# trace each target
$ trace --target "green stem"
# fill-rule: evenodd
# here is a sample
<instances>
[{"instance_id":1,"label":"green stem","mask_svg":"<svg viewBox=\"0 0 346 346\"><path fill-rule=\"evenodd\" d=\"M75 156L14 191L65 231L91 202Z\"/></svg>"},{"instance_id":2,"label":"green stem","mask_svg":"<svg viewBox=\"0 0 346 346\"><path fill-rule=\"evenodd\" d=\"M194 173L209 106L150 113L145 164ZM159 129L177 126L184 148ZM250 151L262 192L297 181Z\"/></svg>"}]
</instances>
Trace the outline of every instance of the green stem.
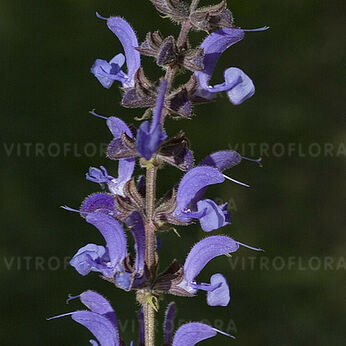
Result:
<instances>
[{"instance_id":1,"label":"green stem","mask_svg":"<svg viewBox=\"0 0 346 346\"><path fill-rule=\"evenodd\" d=\"M146 239L145 256L145 260L152 277L155 274L156 268L155 239L155 226L153 223L153 217L155 209L156 189L156 183L157 167L151 164L147 167L146 184L146 214L145 235ZM144 314L145 336L145 346L155 346L155 312L152 306L146 302L144 304Z\"/></svg>"},{"instance_id":2,"label":"green stem","mask_svg":"<svg viewBox=\"0 0 346 346\"><path fill-rule=\"evenodd\" d=\"M156 188L157 167L152 163L147 166L146 181L146 211L145 234L146 239L145 254L145 261L150 273L152 279L155 275L157 266L155 247L156 243L155 234L156 229L153 220L155 210ZM148 302L144 302L143 306L144 312L145 340L145 346L155 346L155 310ZM177 46L180 48L184 47L191 27L191 21L187 20L182 23L181 31L177 40ZM166 72L165 78L167 82L167 93L171 90L174 78L178 68L169 68ZM199 0L192 0L191 9L193 10L197 7ZM163 122L166 115L166 111L163 115Z\"/></svg>"},{"instance_id":3,"label":"green stem","mask_svg":"<svg viewBox=\"0 0 346 346\"><path fill-rule=\"evenodd\" d=\"M193 0L190 6L190 12L194 11L197 7L199 3L200 0Z\"/></svg>"},{"instance_id":4,"label":"green stem","mask_svg":"<svg viewBox=\"0 0 346 346\"><path fill-rule=\"evenodd\" d=\"M150 164L147 169L146 182L146 231L146 263L150 271L154 270L155 264L155 227L153 223L153 217L155 209L156 189L156 184L157 168L154 164Z\"/></svg>"}]
</instances>

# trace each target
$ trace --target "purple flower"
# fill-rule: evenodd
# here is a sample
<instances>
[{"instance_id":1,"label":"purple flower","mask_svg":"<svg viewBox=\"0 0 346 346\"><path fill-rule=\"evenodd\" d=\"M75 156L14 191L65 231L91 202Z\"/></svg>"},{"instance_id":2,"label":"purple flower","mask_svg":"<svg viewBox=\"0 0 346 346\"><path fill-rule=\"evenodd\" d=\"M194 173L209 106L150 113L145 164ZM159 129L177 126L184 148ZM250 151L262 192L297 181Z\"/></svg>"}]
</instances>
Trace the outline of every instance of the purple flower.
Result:
<instances>
[{"instance_id":1,"label":"purple flower","mask_svg":"<svg viewBox=\"0 0 346 346\"><path fill-rule=\"evenodd\" d=\"M167 81L162 81L159 88L157 99L155 107L153 111L153 117L151 125L148 121L143 122L140 126L137 132L136 144L137 150L143 158L144 157L146 160L150 160L153 154L157 152L160 146L165 140L167 137L166 133L163 131L161 121L163 113L165 95L167 87Z\"/></svg>"},{"instance_id":2,"label":"purple flower","mask_svg":"<svg viewBox=\"0 0 346 346\"><path fill-rule=\"evenodd\" d=\"M105 60L97 59L91 69L91 71L105 88L110 88L114 81L116 80L121 82L124 88L133 87L134 85L134 76L140 65L140 53L134 48L138 47L138 41L134 31L127 21L120 17L114 17L104 18L97 14L98 17L107 21L107 26L117 37L121 43L125 52L125 56L122 54L118 54L108 62ZM127 73L124 73L121 69L125 61L126 56Z\"/></svg>"},{"instance_id":3,"label":"purple flower","mask_svg":"<svg viewBox=\"0 0 346 346\"><path fill-rule=\"evenodd\" d=\"M69 299L80 298L81 302L90 310L78 310L73 312L67 313L50 318L48 320L54 319L70 315L73 320L87 328L94 336L97 340L90 340L92 345L111 346L121 346L118 329L118 325L115 313L109 302L101 295L93 291L88 290L76 297L71 298Z\"/></svg>"},{"instance_id":4,"label":"purple flower","mask_svg":"<svg viewBox=\"0 0 346 346\"><path fill-rule=\"evenodd\" d=\"M83 217L85 217L91 213L103 213L112 216L116 217L117 213L115 209L114 201L114 197L109 194L105 193L94 193L85 199L81 206L80 211L65 207L63 208L72 211L80 212Z\"/></svg>"},{"instance_id":5,"label":"purple flower","mask_svg":"<svg viewBox=\"0 0 346 346\"><path fill-rule=\"evenodd\" d=\"M129 158L119 159L118 172L118 177L116 178L110 176L105 168L101 165L100 169L92 167L89 170L89 172L86 176L87 180L98 183L102 185L107 184L108 188L111 193L119 195L124 196L123 189L125 185L131 178L134 170L135 164L135 158ZM104 117L97 114L93 111L89 112L95 116L106 119L107 125L112 134L114 138L109 145L108 152L121 141L122 134L126 134L128 137L133 138L133 135L131 131L124 121L116 117Z\"/></svg>"},{"instance_id":6,"label":"purple flower","mask_svg":"<svg viewBox=\"0 0 346 346\"><path fill-rule=\"evenodd\" d=\"M227 203L220 205L216 204L213 200L207 199L201 199L209 185L222 183L227 179L237 183L249 187L247 185L227 176L222 173L225 170L235 166L241 162L242 156L237 152L230 150L226 150L213 153L207 157L196 167L187 172L182 179L178 187L177 197L176 201L177 203L173 216L183 222L188 223L195 219L199 219L202 229L207 232L213 231L226 225L231 222L231 216L227 209Z\"/></svg>"},{"instance_id":7,"label":"purple flower","mask_svg":"<svg viewBox=\"0 0 346 346\"><path fill-rule=\"evenodd\" d=\"M210 284L204 283L197 283L195 280L196 277L209 261L217 256L224 255L237 251L239 247L239 243L227 236L211 236L200 241L192 248L185 261L182 281L177 286L182 289L191 294L196 294L198 290L203 290L207 291L207 303L211 306L227 306L230 300L229 289L225 278L220 274L214 274L210 280Z\"/></svg>"},{"instance_id":8,"label":"purple flower","mask_svg":"<svg viewBox=\"0 0 346 346\"><path fill-rule=\"evenodd\" d=\"M86 175L86 179L93 182L99 183L103 187L104 184L107 184L109 191L113 194L124 196L123 190L126 183L131 179L135 164L135 160L131 159L119 159L118 174L118 178L115 178L109 175L105 167L101 166L100 169L94 167L90 167L89 171Z\"/></svg>"},{"instance_id":9,"label":"purple flower","mask_svg":"<svg viewBox=\"0 0 346 346\"><path fill-rule=\"evenodd\" d=\"M204 50L204 70L195 72L195 76L198 82L198 89L195 95L207 99L212 99L216 93L226 91L231 102L237 106L255 94L255 88L251 79L241 70L235 67L232 67L225 70L224 74L225 80L223 83L212 86L209 85L209 81L212 76L214 69L218 59L224 51L234 44L243 39L244 35L244 31L250 31L237 28L222 28L212 33L205 38L200 47ZM260 31L265 30L268 28L266 27L252 30L251 31Z\"/></svg>"},{"instance_id":10,"label":"purple flower","mask_svg":"<svg viewBox=\"0 0 346 346\"><path fill-rule=\"evenodd\" d=\"M234 338L233 336L210 326L203 323L195 322L191 322L183 325L176 331L173 341L172 346L193 346L202 341L214 337L219 333L225 335L229 337Z\"/></svg>"},{"instance_id":11,"label":"purple flower","mask_svg":"<svg viewBox=\"0 0 346 346\"><path fill-rule=\"evenodd\" d=\"M234 338L232 335L223 332L219 330L205 324L196 322L187 323L179 327L175 334L173 339L173 334L174 320L176 313L176 306L174 302L171 302L168 306L165 314L164 329L164 346L182 346L180 345L189 346L194 346L199 342L212 337L216 336L217 333L220 333L229 337Z\"/></svg>"},{"instance_id":12,"label":"purple flower","mask_svg":"<svg viewBox=\"0 0 346 346\"><path fill-rule=\"evenodd\" d=\"M86 214L86 221L94 226L99 230L106 242L106 247L93 244L89 244L78 250L69 263L82 275L86 275L92 271L101 273L105 277L114 281L117 286L125 290L129 290L139 284L144 272L144 249L145 245L144 224L141 216L138 212L134 212L129 218L127 223L133 234L135 240L136 260L132 270L125 265L125 260L128 256L127 245L127 240L122 226L111 216L101 212L95 212Z\"/></svg>"},{"instance_id":13,"label":"purple flower","mask_svg":"<svg viewBox=\"0 0 346 346\"><path fill-rule=\"evenodd\" d=\"M219 274L212 275L210 279L210 283L198 283L195 279L209 261L218 256L223 255L227 255L238 250L239 246L241 245L256 251L261 251L261 249L254 248L241 243L226 236L219 235L217 236L210 236L196 243L189 253L185 261L183 268L183 272L181 280L173 283L170 289L171 293L184 296L188 296L195 295L198 290L202 290L207 291L207 303L211 306L227 306L230 300L229 287L223 275Z\"/></svg>"},{"instance_id":14,"label":"purple flower","mask_svg":"<svg viewBox=\"0 0 346 346\"><path fill-rule=\"evenodd\" d=\"M168 345L172 345L173 335L174 320L176 315L176 304L172 301L168 306L165 313L164 326L164 346Z\"/></svg>"},{"instance_id":15,"label":"purple flower","mask_svg":"<svg viewBox=\"0 0 346 346\"><path fill-rule=\"evenodd\" d=\"M199 219L202 228L206 233L224 226L230 222L230 216L227 210L227 205L220 206L210 199L201 200L207 186L224 182L225 178L223 174L216 168L205 166L198 166L186 173L179 184L176 201L177 205L173 215L181 221L189 223L194 219Z\"/></svg>"},{"instance_id":16,"label":"purple flower","mask_svg":"<svg viewBox=\"0 0 346 346\"><path fill-rule=\"evenodd\" d=\"M242 158L240 154L235 151L229 150L225 150L223 151L219 151L209 155L198 165L203 166L210 166L216 168L220 171L222 172L237 165L241 162Z\"/></svg>"}]
</instances>

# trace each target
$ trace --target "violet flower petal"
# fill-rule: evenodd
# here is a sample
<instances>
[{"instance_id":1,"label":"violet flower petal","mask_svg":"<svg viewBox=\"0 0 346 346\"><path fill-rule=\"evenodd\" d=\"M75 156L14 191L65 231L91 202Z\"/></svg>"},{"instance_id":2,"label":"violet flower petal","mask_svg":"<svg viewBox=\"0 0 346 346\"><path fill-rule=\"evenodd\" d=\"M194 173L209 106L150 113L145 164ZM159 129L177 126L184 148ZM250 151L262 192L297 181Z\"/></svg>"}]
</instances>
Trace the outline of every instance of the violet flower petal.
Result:
<instances>
[{"instance_id":1,"label":"violet flower petal","mask_svg":"<svg viewBox=\"0 0 346 346\"><path fill-rule=\"evenodd\" d=\"M119 81L124 83L126 79L126 76L121 69L125 61L123 54L118 54L109 62L101 59L97 59L91 68L91 73L98 79L102 86L108 89L110 88L115 80Z\"/></svg>"},{"instance_id":2,"label":"violet flower petal","mask_svg":"<svg viewBox=\"0 0 346 346\"><path fill-rule=\"evenodd\" d=\"M94 291L89 290L80 294L80 299L83 304L91 311L102 315L111 321L115 328L118 330L118 324L116 316L113 308L106 298Z\"/></svg>"},{"instance_id":3,"label":"violet flower petal","mask_svg":"<svg viewBox=\"0 0 346 346\"><path fill-rule=\"evenodd\" d=\"M118 178L115 178L109 175L108 174L106 169L101 165L100 169L93 167L89 167L89 172L86 176L87 180L98 183L102 186L105 182L107 184L108 188L111 193L124 196L123 189L125 185L131 178L134 170L135 164L135 159L119 159L118 174Z\"/></svg>"},{"instance_id":4,"label":"violet flower petal","mask_svg":"<svg viewBox=\"0 0 346 346\"><path fill-rule=\"evenodd\" d=\"M117 285L118 286L126 291L130 291L130 288L131 290L133 280L132 273L128 272L122 270L115 273L115 277L114 278Z\"/></svg>"},{"instance_id":5,"label":"violet flower petal","mask_svg":"<svg viewBox=\"0 0 346 346\"><path fill-rule=\"evenodd\" d=\"M196 322L192 322L182 325L176 332L174 337L172 346L194 346L199 342L212 337L216 336L218 332L228 336L233 337L226 333L220 331L212 327L202 323Z\"/></svg>"},{"instance_id":6,"label":"violet flower petal","mask_svg":"<svg viewBox=\"0 0 346 346\"><path fill-rule=\"evenodd\" d=\"M134 169L135 165L135 159L130 158L128 159L120 159L118 169L118 176L116 185L112 185L111 191L116 194L123 195L123 188L126 183L131 179ZM133 138L133 135L130 129L125 122L120 119L116 117L109 117L107 120L107 125L113 135L114 139L120 139L123 133L125 133L131 138Z\"/></svg>"},{"instance_id":7,"label":"violet flower petal","mask_svg":"<svg viewBox=\"0 0 346 346\"><path fill-rule=\"evenodd\" d=\"M119 160L118 171L118 177L116 180L116 184L110 186L110 189L112 193L124 196L124 194L123 190L125 185L131 178L133 174L135 166L135 159L121 159Z\"/></svg>"},{"instance_id":8,"label":"violet flower petal","mask_svg":"<svg viewBox=\"0 0 346 346\"><path fill-rule=\"evenodd\" d=\"M110 117L108 118L107 119L107 125L112 134L115 139L120 139L122 134L122 133L126 133L131 139L133 136L133 135L131 131L124 121L116 117Z\"/></svg>"},{"instance_id":9,"label":"violet flower petal","mask_svg":"<svg viewBox=\"0 0 346 346\"><path fill-rule=\"evenodd\" d=\"M144 318L144 314L143 307L141 307L138 313L139 331L139 346L145 346L145 331Z\"/></svg>"},{"instance_id":10,"label":"violet flower petal","mask_svg":"<svg viewBox=\"0 0 346 346\"><path fill-rule=\"evenodd\" d=\"M240 105L242 103L247 99L253 96L255 92L255 87L251 79L241 70L237 68L233 67L225 70L225 80L226 85L231 85L235 80L239 81L233 86L227 92L228 97L232 104L236 105Z\"/></svg>"},{"instance_id":11,"label":"violet flower petal","mask_svg":"<svg viewBox=\"0 0 346 346\"><path fill-rule=\"evenodd\" d=\"M165 313L164 328L164 346L168 346L172 345L174 323L174 321L176 314L176 304L172 301L168 306Z\"/></svg>"},{"instance_id":12,"label":"violet flower petal","mask_svg":"<svg viewBox=\"0 0 346 346\"><path fill-rule=\"evenodd\" d=\"M209 89L209 81L213 73L213 71L218 59L225 50L234 44L238 42L243 39L244 35L244 30L237 28L224 28L216 31L207 36L202 43L200 47L204 50L204 70L195 72L199 87L203 89Z\"/></svg>"},{"instance_id":13,"label":"violet flower petal","mask_svg":"<svg viewBox=\"0 0 346 346\"><path fill-rule=\"evenodd\" d=\"M97 313L88 311L75 311L71 316L73 320L79 323L88 329L93 334L100 344L102 346L120 346L118 332L115 328L111 321L105 317Z\"/></svg>"},{"instance_id":14,"label":"violet flower petal","mask_svg":"<svg viewBox=\"0 0 346 346\"><path fill-rule=\"evenodd\" d=\"M225 170L235 166L239 164L240 163L242 158L240 154L235 151L229 150L225 150L223 151L219 151L212 154L206 157L199 165L202 166L207 165L205 166L210 166L216 168L222 172Z\"/></svg>"},{"instance_id":15,"label":"violet flower petal","mask_svg":"<svg viewBox=\"0 0 346 346\"><path fill-rule=\"evenodd\" d=\"M225 70L224 74L225 82L213 86L209 86L209 82L218 59L223 52L232 45L243 39L244 35L244 30L237 28L223 28L212 33L202 42L201 46L204 50L205 55L204 60L204 70L195 72L198 84L198 90L196 91L196 95L208 99L212 99L215 93L226 91L231 102L235 105L239 105L255 93L255 88L252 81L243 71L238 68L232 67Z\"/></svg>"},{"instance_id":16,"label":"violet flower petal","mask_svg":"<svg viewBox=\"0 0 346 346\"><path fill-rule=\"evenodd\" d=\"M186 171L188 171L192 169L194 165L195 159L194 161L194 156L192 151L188 149L186 149L183 156L183 165Z\"/></svg>"},{"instance_id":17,"label":"violet flower petal","mask_svg":"<svg viewBox=\"0 0 346 346\"><path fill-rule=\"evenodd\" d=\"M205 238L194 245L194 246L189 253L185 261L184 268L184 278L188 284L194 281L195 278L205 266L209 261L218 256L228 254L236 251L239 247L239 243L229 237L225 236L218 235L216 236L212 236Z\"/></svg>"},{"instance_id":18,"label":"violet flower petal","mask_svg":"<svg viewBox=\"0 0 346 346\"><path fill-rule=\"evenodd\" d=\"M224 182L225 178L219 170L212 167L204 166L199 166L192 169L184 175L179 185L177 195L177 206L174 214L179 218L185 219L189 220L188 214L188 210L186 210L190 205L196 203L200 199L202 194L207 186Z\"/></svg>"},{"instance_id":19,"label":"violet flower petal","mask_svg":"<svg viewBox=\"0 0 346 346\"><path fill-rule=\"evenodd\" d=\"M134 76L141 64L140 59L140 53L136 49L139 45L136 35L134 31L128 22L124 19L120 17L109 17L107 20L107 25L110 30L117 36L123 47L125 54L126 58L127 72L127 80L123 84L124 87L134 87Z\"/></svg>"},{"instance_id":20,"label":"violet flower petal","mask_svg":"<svg viewBox=\"0 0 346 346\"><path fill-rule=\"evenodd\" d=\"M55 319L67 316L71 316L73 320L79 323L89 329L99 342L90 339L91 345L110 346L120 346L120 343L118 329L115 313L111 305L104 297L97 293L89 290L84 292L78 296L69 298L69 300L79 297L82 303L92 311L80 310L55 316L48 319L49 320Z\"/></svg>"},{"instance_id":21,"label":"violet flower petal","mask_svg":"<svg viewBox=\"0 0 346 346\"><path fill-rule=\"evenodd\" d=\"M215 274L211 276L210 283L212 286L217 285L219 287L211 291L208 291L207 296L207 302L209 306L226 306L229 304L230 298L229 288L226 280L223 275L219 274Z\"/></svg>"},{"instance_id":22,"label":"violet flower petal","mask_svg":"<svg viewBox=\"0 0 346 346\"><path fill-rule=\"evenodd\" d=\"M209 199L205 199L200 201L197 203L198 211L204 211L203 216L199 218L200 223L202 228L205 232L209 232L220 228L228 224L230 219L230 215L228 211L223 207L221 207L213 201Z\"/></svg>"},{"instance_id":23,"label":"violet flower petal","mask_svg":"<svg viewBox=\"0 0 346 346\"><path fill-rule=\"evenodd\" d=\"M154 153L156 152L167 137L166 133L163 131L161 122L164 105L165 94L167 87L167 82L163 80L160 84L157 97L156 104L153 111L153 118L151 124L147 121L143 122L140 126L137 132L136 140L136 144L137 150L140 154L143 157L147 160L150 160Z\"/></svg>"},{"instance_id":24,"label":"violet flower petal","mask_svg":"<svg viewBox=\"0 0 346 346\"><path fill-rule=\"evenodd\" d=\"M111 176L109 176L107 171L105 167L101 166L100 165L100 169L95 167L91 167L90 166L89 171L86 175L86 179L92 182L98 183L101 184L110 182L115 178Z\"/></svg>"},{"instance_id":25,"label":"violet flower petal","mask_svg":"<svg viewBox=\"0 0 346 346\"><path fill-rule=\"evenodd\" d=\"M117 221L112 217L108 215L101 213L94 213L86 215L86 221L93 225L100 231L104 238L106 242L110 260L111 264L115 266L123 260L127 255L127 242L125 234L123 229Z\"/></svg>"},{"instance_id":26,"label":"violet flower petal","mask_svg":"<svg viewBox=\"0 0 346 346\"><path fill-rule=\"evenodd\" d=\"M79 249L77 253L73 257L70 261L70 265L74 267L79 274L84 276L90 273L91 271L96 272L100 272L103 276L111 278L114 274L114 268L107 265L109 262L109 258L108 253L105 247L92 244L87 244L87 245Z\"/></svg>"},{"instance_id":27,"label":"violet flower petal","mask_svg":"<svg viewBox=\"0 0 346 346\"><path fill-rule=\"evenodd\" d=\"M129 227L132 233L135 240L135 249L136 253L135 268L136 273L142 275L144 271L145 257L145 230L143 218L139 212L135 211L130 215L126 221L127 226Z\"/></svg>"},{"instance_id":28,"label":"violet flower petal","mask_svg":"<svg viewBox=\"0 0 346 346\"><path fill-rule=\"evenodd\" d=\"M162 80L158 89L158 94L155 106L153 110L153 117L151 127L152 129L161 125L162 115L164 104L165 96L167 88L167 82L168 81Z\"/></svg>"},{"instance_id":29,"label":"violet flower petal","mask_svg":"<svg viewBox=\"0 0 346 346\"><path fill-rule=\"evenodd\" d=\"M110 194L104 193L95 193L86 198L82 204L80 210L81 216L85 217L90 213L103 213L111 216L115 216L117 214L115 210L114 199Z\"/></svg>"}]
</instances>

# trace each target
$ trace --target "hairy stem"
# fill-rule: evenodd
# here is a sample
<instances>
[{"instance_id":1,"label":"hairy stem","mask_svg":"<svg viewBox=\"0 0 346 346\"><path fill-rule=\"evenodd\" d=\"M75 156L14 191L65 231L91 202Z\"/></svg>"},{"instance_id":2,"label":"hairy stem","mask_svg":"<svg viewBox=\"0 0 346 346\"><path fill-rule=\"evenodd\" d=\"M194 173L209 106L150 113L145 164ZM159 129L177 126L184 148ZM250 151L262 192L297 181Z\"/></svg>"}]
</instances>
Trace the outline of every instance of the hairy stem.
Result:
<instances>
[{"instance_id":1,"label":"hairy stem","mask_svg":"<svg viewBox=\"0 0 346 346\"><path fill-rule=\"evenodd\" d=\"M156 183L157 167L153 165L149 165L147 169L146 182L146 214L145 235L146 239L145 258L146 263L150 272L152 277L155 273L156 269L155 240L155 227L153 223L153 217L155 208L156 188ZM146 302L144 305L144 314L145 336L145 346L155 346L155 312L152 306Z\"/></svg>"},{"instance_id":2,"label":"hairy stem","mask_svg":"<svg viewBox=\"0 0 346 346\"><path fill-rule=\"evenodd\" d=\"M153 220L155 210L156 188L157 167L152 164L147 167L146 180L146 212L145 235L146 239L145 258L151 277L154 277L157 268L155 248L156 243L155 234L156 229ZM150 304L146 303L144 305L144 315L145 337L145 346L155 346L155 310ZM191 24L189 20L186 20L182 25L180 33L177 41L177 45L180 49L185 45L191 28ZM167 82L167 93L171 89L177 70L176 66L168 69L166 72L165 79ZM200 0L193 0L191 4L191 10L194 10L197 6ZM163 115L163 122L166 115L166 111Z\"/></svg>"},{"instance_id":3,"label":"hairy stem","mask_svg":"<svg viewBox=\"0 0 346 346\"><path fill-rule=\"evenodd\" d=\"M198 5L200 0L193 0L191 3L190 8L191 13L193 11L197 8Z\"/></svg>"},{"instance_id":4,"label":"hairy stem","mask_svg":"<svg viewBox=\"0 0 346 346\"><path fill-rule=\"evenodd\" d=\"M144 316L145 336L145 346L154 346L155 344L155 312L153 308L149 304L145 304L144 307Z\"/></svg>"},{"instance_id":5,"label":"hairy stem","mask_svg":"<svg viewBox=\"0 0 346 346\"><path fill-rule=\"evenodd\" d=\"M146 182L146 243L146 252L145 257L148 268L151 272L155 264L155 227L153 223L153 217L155 208L156 188L156 183L157 167L151 164L147 169Z\"/></svg>"},{"instance_id":6,"label":"hairy stem","mask_svg":"<svg viewBox=\"0 0 346 346\"><path fill-rule=\"evenodd\" d=\"M181 30L177 40L177 44L178 48L182 48L185 44L191 27L191 24L189 18L182 23L182 25Z\"/></svg>"}]
</instances>

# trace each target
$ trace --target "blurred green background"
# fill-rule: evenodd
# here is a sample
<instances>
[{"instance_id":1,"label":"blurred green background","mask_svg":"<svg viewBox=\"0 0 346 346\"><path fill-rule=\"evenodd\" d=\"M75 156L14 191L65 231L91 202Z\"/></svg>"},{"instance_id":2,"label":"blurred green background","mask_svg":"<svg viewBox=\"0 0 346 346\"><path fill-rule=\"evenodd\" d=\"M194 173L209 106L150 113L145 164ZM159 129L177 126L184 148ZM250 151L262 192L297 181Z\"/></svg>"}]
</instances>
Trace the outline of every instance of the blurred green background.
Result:
<instances>
[{"instance_id":1,"label":"blurred green background","mask_svg":"<svg viewBox=\"0 0 346 346\"><path fill-rule=\"evenodd\" d=\"M245 156L263 157L264 168L247 161L228 172L232 177L250 183L251 190L228 182L210 189L208 194L230 203L234 223L217 232L230 235L239 241L266 249L262 255L242 248L229 259L223 256L212 261L199 277L207 281L212 273L220 272L227 276L231 287L231 303L229 307L208 307L203 292L193 299L177 298L178 310L177 323L202 320L237 336L235 341L220 335L200 345L346 345L345 182L345 97L343 93L345 72L345 28L344 1L283 0L229 1L238 25L248 29L268 25L272 28L263 33L248 33L245 39L227 51L219 61L214 80L221 81L223 68L231 66L239 66L254 80L257 90L256 95L239 107L232 106L224 96L212 104L196 107L197 116L191 121L168 121L167 130L171 136L181 128L189 135L196 158L200 160L210 152L233 146ZM116 289L93 274L82 277L64 263L64 259L74 254L78 248L89 242L102 243L100 234L77 215L63 211L59 206L65 204L76 208L87 194L98 191L98 186L83 179L88 167L102 164L115 174L116 164L102 157L102 145L112 138L103 121L87 114L94 107L100 114L121 116L129 124L140 111L121 109L119 88L104 89L88 71L96 58L109 59L122 50L120 44L104 23L95 17L95 10L105 16L122 15L134 26L141 42L147 32L159 28L163 34L177 33L178 27L158 16L149 1L67 0L2 0L0 4L1 76L1 210L0 269L1 345L87 345L90 333L68 318L47 322L46 317L81 308L77 301L65 305L67 294L77 294L87 289L97 290L111 300L120 321L121 333L126 342L137 339L136 305L134 296ZM168 232L162 235L162 267L175 257L182 262L191 246L205 235L197 225L180 230L181 239ZM160 195L181 177L181 173L170 167L159 173ZM142 58L146 73L154 79L160 72L149 58ZM158 335L160 335L164 307L170 300L166 296L159 314ZM204 35L194 33L191 40L197 44ZM42 154L34 148L43 148Z\"/></svg>"}]
</instances>

